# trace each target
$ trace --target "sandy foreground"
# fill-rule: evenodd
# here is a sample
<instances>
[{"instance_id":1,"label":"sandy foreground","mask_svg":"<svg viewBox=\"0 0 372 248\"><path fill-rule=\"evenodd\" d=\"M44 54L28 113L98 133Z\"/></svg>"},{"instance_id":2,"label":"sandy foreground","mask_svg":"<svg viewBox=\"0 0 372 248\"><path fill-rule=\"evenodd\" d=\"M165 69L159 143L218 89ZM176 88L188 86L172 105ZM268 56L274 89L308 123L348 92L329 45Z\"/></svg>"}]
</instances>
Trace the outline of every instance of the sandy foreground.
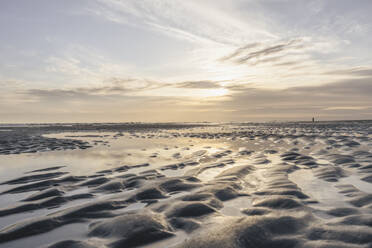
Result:
<instances>
[{"instance_id":1,"label":"sandy foreground","mask_svg":"<svg viewBox=\"0 0 372 248\"><path fill-rule=\"evenodd\" d=\"M300 247L372 247L372 122L368 121L343 122L197 125L183 124L97 124L0 126L0 247L100 248L113 247L174 247L241 248L246 247L283 248Z\"/></svg>"}]
</instances>

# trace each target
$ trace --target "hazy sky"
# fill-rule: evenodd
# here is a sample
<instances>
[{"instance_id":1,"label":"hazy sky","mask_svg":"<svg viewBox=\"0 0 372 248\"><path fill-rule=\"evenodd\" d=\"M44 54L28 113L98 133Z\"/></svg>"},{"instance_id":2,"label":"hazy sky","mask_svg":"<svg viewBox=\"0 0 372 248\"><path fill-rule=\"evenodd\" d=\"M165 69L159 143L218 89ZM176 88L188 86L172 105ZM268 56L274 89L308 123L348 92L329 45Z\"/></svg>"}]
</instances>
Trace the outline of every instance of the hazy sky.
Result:
<instances>
[{"instance_id":1,"label":"hazy sky","mask_svg":"<svg viewBox=\"0 0 372 248\"><path fill-rule=\"evenodd\" d=\"M0 122L65 122L158 121L235 121L308 120L314 117L325 120L340 119L372 119L372 0L160 0L0 0Z\"/></svg>"}]
</instances>

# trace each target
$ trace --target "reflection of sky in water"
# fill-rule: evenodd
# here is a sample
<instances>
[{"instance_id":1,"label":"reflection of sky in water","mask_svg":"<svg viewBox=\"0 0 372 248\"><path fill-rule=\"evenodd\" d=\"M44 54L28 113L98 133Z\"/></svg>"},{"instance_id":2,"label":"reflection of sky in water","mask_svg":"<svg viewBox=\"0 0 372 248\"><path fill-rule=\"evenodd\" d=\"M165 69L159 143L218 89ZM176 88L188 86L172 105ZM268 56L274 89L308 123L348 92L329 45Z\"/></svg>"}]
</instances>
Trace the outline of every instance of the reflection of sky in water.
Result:
<instances>
[{"instance_id":1,"label":"reflection of sky in water","mask_svg":"<svg viewBox=\"0 0 372 248\"><path fill-rule=\"evenodd\" d=\"M147 162L156 162L161 158L165 160L172 159L172 154L176 152L181 152L182 148L191 144L195 144L195 142L192 143L185 139L172 140L165 138L152 138L152 140L140 138L128 138L127 135L114 140L112 136L104 138L76 138L92 142L95 140L109 141L108 145L99 144L91 148L84 150L76 150L54 151L31 154L23 154L2 156L2 162L0 166L0 171L5 173L0 173L0 179L5 180L26 171L48 167L61 165L68 166L68 170L78 174L85 174L88 172L92 172L109 168L118 165L123 165L127 164L132 165ZM55 135L48 135L48 137L64 137L63 133ZM158 158L148 158L154 153L159 153ZM185 150L181 153L187 153L196 149L191 146L189 151ZM169 144L177 144L180 148L175 148ZM170 150L163 150L166 146Z\"/></svg>"},{"instance_id":2,"label":"reflection of sky in water","mask_svg":"<svg viewBox=\"0 0 372 248\"><path fill-rule=\"evenodd\" d=\"M21 176L25 176L24 172L50 167L59 166L67 166L58 171L67 171L74 175L90 175L96 172L124 165L135 165L149 162L150 166L130 170L130 173L137 173L141 171L157 168L161 166L189 160L193 158L192 154L197 151L202 150L206 150L210 153L216 152L227 145L218 140L205 140L185 138L166 138L156 136L152 138L146 138L146 135L140 135L145 138L131 136L127 133L116 138L113 138L116 133L100 133L76 132L74 133L62 133L50 135L46 135L47 137L64 138L67 136L75 136L98 135L107 137L72 137L75 139L80 139L91 143L97 140L107 141L107 144L99 143L91 148L83 150L79 149L73 150L51 151L28 154L6 155L1 155L0 174L0 181L5 181ZM13 187L17 185L0 185L0 192ZM19 194L6 196L15 201L19 200ZM176 159L173 155L180 152L180 157ZM39 173L49 173L47 172L36 172ZM157 157L152 157L155 153Z\"/></svg>"},{"instance_id":3,"label":"reflection of sky in water","mask_svg":"<svg viewBox=\"0 0 372 248\"><path fill-rule=\"evenodd\" d=\"M372 188L371 183L366 182L361 180L359 176L357 175L351 175L345 178L341 178L340 181L341 183L345 184L349 184L353 185L358 189L364 192L372 194Z\"/></svg>"}]
</instances>

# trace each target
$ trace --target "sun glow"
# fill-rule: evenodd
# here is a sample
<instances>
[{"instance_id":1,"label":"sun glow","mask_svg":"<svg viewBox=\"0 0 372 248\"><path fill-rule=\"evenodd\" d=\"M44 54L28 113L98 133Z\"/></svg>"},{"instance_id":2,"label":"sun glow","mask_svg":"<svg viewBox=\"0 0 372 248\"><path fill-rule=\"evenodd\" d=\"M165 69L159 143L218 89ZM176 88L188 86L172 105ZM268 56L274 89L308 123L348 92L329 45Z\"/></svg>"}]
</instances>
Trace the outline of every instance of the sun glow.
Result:
<instances>
[{"instance_id":1,"label":"sun glow","mask_svg":"<svg viewBox=\"0 0 372 248\"><path fill-rule=\"evenodd\" d=\"M160 96L165 97L163 96L172 97L179 97L196 98L201 99L199 98L219 97L226 96L229 92L229 90L225 88L221 87L222 88L203 89L185 88L176 88L170 87L168 88L157 89L153 90L143 91L137 94L137 95L144 96Z\"/></svg>"},{"instance_id":2,"label":"sun glow","mask_svg":"<svg viewBox=\"0 0 372 248\"><path fill-rule=\"evenodd\" d=\"M202 91L204 92L201 92L204 97L212 97L223 96L227 94L228 93L228 89L224 88L219 88L215 89L207 89Z\"/></svg>"}]
</instances>

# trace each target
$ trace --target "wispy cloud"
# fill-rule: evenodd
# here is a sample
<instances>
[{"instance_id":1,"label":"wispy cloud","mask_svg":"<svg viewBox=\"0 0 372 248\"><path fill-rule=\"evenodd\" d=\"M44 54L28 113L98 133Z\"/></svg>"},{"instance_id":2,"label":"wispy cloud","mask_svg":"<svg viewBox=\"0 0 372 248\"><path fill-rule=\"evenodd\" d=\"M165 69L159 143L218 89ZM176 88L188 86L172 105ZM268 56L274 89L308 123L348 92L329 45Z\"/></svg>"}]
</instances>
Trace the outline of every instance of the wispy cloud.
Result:
<instances>
[{"instance_id":1,"label":"wispy cloud","mask_svg":"<svg viewBox=\"0 0 372 248\"><path fill-rule=\"evenodd\" d=\"M144 91L156 89L164 87L164 85L160 83L152 81L140 79L128 78L111 78L107 79L105 83L99 86L83 87L72 87L64 89L57 88L47 89L39 89L17 90L19 92L32 97L48 98L52 99L63 98L83 98L97 96L123 96L127 97L129 96L133 96L133 94L139 94Z\"/></svg>"},{"instance_id":2,"label":"wispy cloud","mask_svg":"<svg viewBox=\"0 0 372 248\"><path fill-rule=\"evenodd\" d=\"M330 71L325 72L326 74L333 75L345 75L361 77L372 77L372 68L370 67L350 67L352 68L342 69Z\"/></svg>"},{"instance_id":3,"label":"wispy cloud","mask_svg":"<svg viewBox=\"0 0 372 248\"><path fill-rule=\"evenodd\" d=\"M372 109L372 105L368 106L344 106L332 107L328 107L323 110L328 110L332 111L337 110L366 110L370 108Z\"/></svg>"},{"instance_id":4,"label":"wispy cloud","mask_svg":"<svg viewBox=\"0 0 372 248\"><path fill-rule=\"evenodd\" d=\"M282 53L282 52L300 48L302 43L301 39L293 39L286 42L277 44L271 46L260 48L257 50L252 51L252 49L260 45L256 43L247 45L239 48L228 56L221 58L221 61L232 61L236 63L241 64L252 61L253 59L257 60L263 58L262 61L271 61L269 60L275 61L282 57L270 57L270 56Z\"/></svg>"},{"instance_id":5,"label":"wispy cloud","mask_svg":"<svg viewBox=\"0 0 372 248\"><path fill-rule=\"evenodd\" d=\"M242 41L248 39L262 39L275 38L277 36L261 28L256 28L257 24L257 18L252 17L251 22L244 22L220 8L216 2L202 1L160 0L150 1L120 0L98 0L99 4L91 12L108 19L108 20L126 24L138 25L140 23L151 28L158 29L176 37L199 42L206 41L229 44L238 44ZM234 7L234 2L229 5ZM249 29L249 33L244 31Z\"/></svg>"},{"instance_id":6,"label":"wispy cloud","mask_svg":"<svg viewBox=\"0 0 372 248\"><path fill-rule=\"evenodd\" d=\"M151 98L151 96L163 97L165 99L170 99L174 97L185 98L193 97L202 99L214 96L213 92L217 92L214 90L227 90L217 82L209 81L196 81L174 82L170 83L146 79L130 78L109 78L102 84L98 86L76 87L67 87L63 89L59 88L41 89L37 89L33 88L29 89L16 88L12 91L25 96L23 98L36 99L48 99L51 101L65 99L84 99L98 97L123 97L123 99L129 97L147 97Z\"/></svg>"},{"instance_id":7,"label":"wispy cloud","mask_svg":"<svg viewBox=\"0 0 372 248\"><path fill-rule=\"evenodd\" d=\"M178 83L176 86L179 88L187 88L204 89L208 89L221 88L221 86L218 82L208 81L188 81L186 82Z\"/></svg>"},{"instance_id":8,"label":"wispy cloud","mask_svg":"<svg viewBox=\"0 0 372 248\"><path fill-rule=\"evenodd\" d=\"M253 48L261 46L261 43L255 42L257 43L251 43L244 46L238 48L233 52L219 59L221 61L228 61L239 56L247 51L249 51Z\"/></svg>"}]
</instances>

